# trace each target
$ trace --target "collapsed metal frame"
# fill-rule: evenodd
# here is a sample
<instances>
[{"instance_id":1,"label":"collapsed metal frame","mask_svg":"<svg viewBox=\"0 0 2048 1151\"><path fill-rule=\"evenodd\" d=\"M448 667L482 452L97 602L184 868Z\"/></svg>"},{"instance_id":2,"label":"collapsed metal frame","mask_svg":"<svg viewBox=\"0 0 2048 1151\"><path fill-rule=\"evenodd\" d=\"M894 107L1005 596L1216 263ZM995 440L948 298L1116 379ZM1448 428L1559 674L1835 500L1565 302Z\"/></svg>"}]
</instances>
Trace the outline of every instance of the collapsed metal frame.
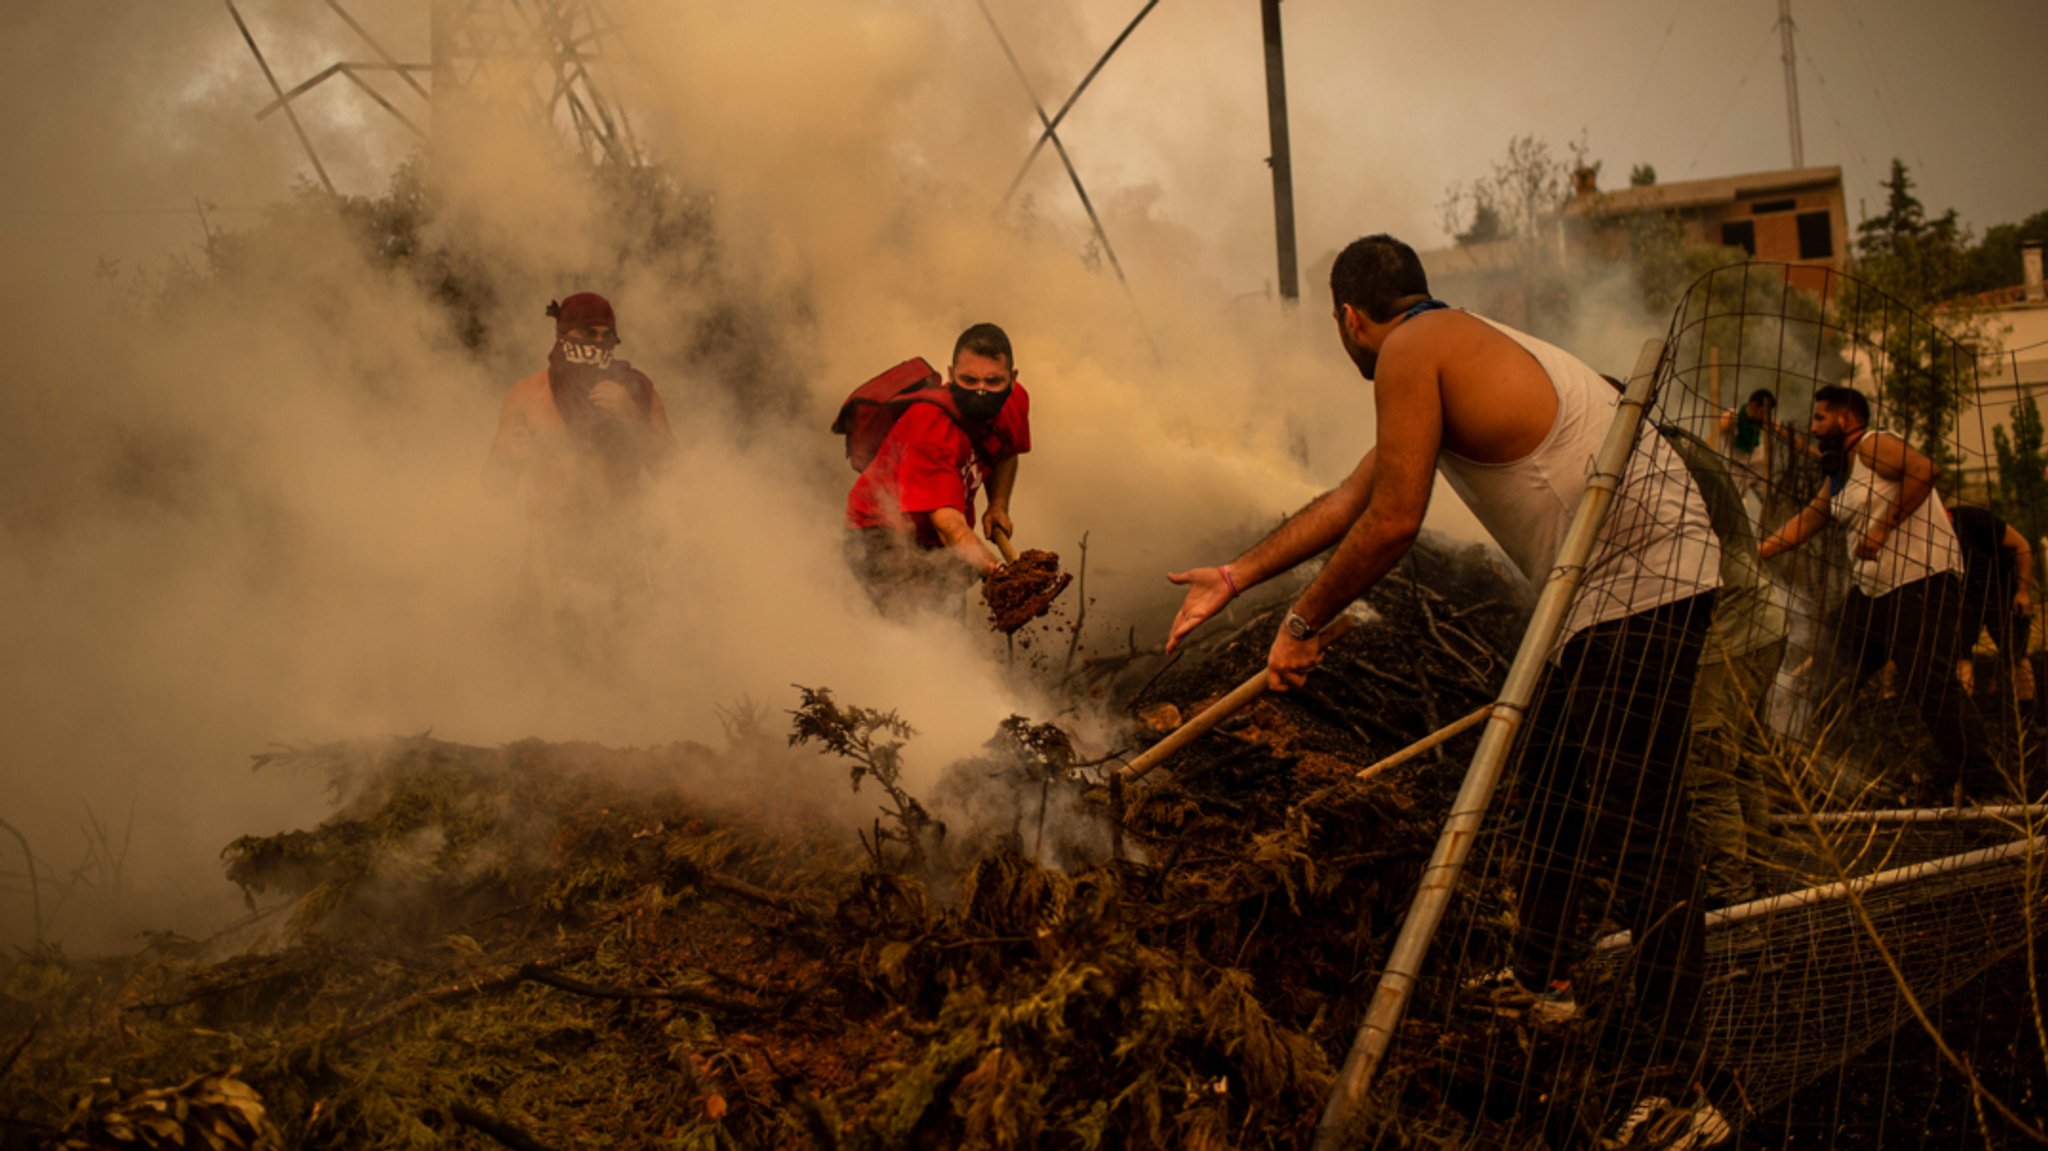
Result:
<instances>
[{"instance_id":1,"label":"collapsed metal frame","mask_svg":"<svg viewBox=\"0 0 2048 1151\"><path fill-rule=\"evenodd\" d=\"M1767 368L1775 375L1818 379L1823 343L1832 338L1848 374L1889 403L1894 379L1932 370L1961 371L1976 360L1927 320L1879 292L1846 293L1848 277L1830 270L1817 290L1793 285L1793 268L1771 269L1752 262L1709 271L1686 297L1736 284L1739 300L1732 308L1710 304L1696 317L1683 305L1670 334L1645 346L1511 668L1493 716L1472 759L1319 1121L1312 1146L1322 1151L1353 1145L1372 1115L1367 1104L1423 975L1422 963L1446 917L1501 783L1517 735L1618 488L1648 409L1676 386L1678 402L1701 399L1684 377L1709 372L1719 393L1719 356L1709 356L1699 330L1714 322L1736 324L1736 371ZM1965 807L1804 812L1812 831L1949 826L2012 830L2012 839L1856 876L1840 870L1801 888L1707 912L1702 923L1709 931L1841 904L1862 915L1865 898L1888 898L1924 881L1962 882L1972 890L2010 882L2015 868L2028 899L2039 900L2037 872L2048 846L2039 817L2048 807L2031 791L2032 802ZM1764 307L1778 323L1753 361L1742 354L1753 274L1784 292L1807 291L1817 307L1813 316L1792 316ZM1859 931L1885 960L1909 1015L1931 1030L1918 987L1908 985L1875 927L1865 919ZM1796 322L1814 330L1814 364L1787 364L1788 326ZM1627 930L1594 939L1591 954L1612 960L1633 941ZM2023 400L2033 391L2013 372ZM1996 1098L1987 1099L2003 1116L2014 1117ZM1954 425L1934 425L1953 440Z\"/></svg>"},{"instance_id":2,"label":"collapsed metal frame","mask_svg":"<svg viewBox=\"0 0 2048 1151\"><path fill-rule=\"evenodd\" d=\"M254 114L258 122L282 111L323 187L332 194L336 188L293 104L338 76L352 83L414 137L430 144L435 137L364 76L377 73L396 76L431 110L476 84L488 68L503 62L545 66L551 74L547 95L536 100L539 114L548 121L565 116L585 159L631 165L641 161L641 150L625 107L607 97L591 70L606 37L616 38L620 28L599 0L430 0L430 62L403 62L337 0L322 0L369 48L376 60L335 62L288 89L279 82L234 0L223 0L274 97Z\"/></svg>"},{"instance_id":3,"label":"collapsed metal frame","mask_svg":"<svg viewBox=\"0 0 2048 1151\"><path fill-rule=\"evenodd\" d=\"M998 211L1008 206L1045 144L1050 143L1068 176L1095 236L1118 279L1128 291L1128 279L1074 164L1058 132L1059 125L1110 59L1157 4L1159 0L1149 0L1103 53L1063 103L1056 114L1049 115L986 0L977 0L978 7L1033 108L1041 127L1041 132L1002 197Z\"/></svg>"},{"instance_id":4,"label":"collapsed metal frame","mask_svg":"<svg viewBox=\"0 0 2048 1151\"><path fill-rule=\"evenodd\" d=\"M1290 307L1299 301L1299 276L1281 27L1280 0L1260 0L1270 148L1266 161L1272 172L1277 270L1281 300ZM999 202L998 211L1006 210L1047 143L1053 147L1087 216L1094 234L1118 278L1129 290L1126 275L1057 129L1109 61L1160 1L1147 0L1096 60L1057 110L1049 115L985 0L976 2L1034 109L1041 129Z\"/></svg>"}]
</instances>

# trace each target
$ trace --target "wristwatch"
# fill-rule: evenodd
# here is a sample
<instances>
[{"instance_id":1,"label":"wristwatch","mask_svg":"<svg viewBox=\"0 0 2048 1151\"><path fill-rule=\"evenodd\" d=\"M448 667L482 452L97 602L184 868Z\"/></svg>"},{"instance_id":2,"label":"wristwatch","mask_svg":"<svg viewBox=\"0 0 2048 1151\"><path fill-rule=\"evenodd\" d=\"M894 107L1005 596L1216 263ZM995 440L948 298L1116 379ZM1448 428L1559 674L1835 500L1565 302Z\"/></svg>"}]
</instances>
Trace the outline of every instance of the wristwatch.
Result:
<instances>
[{"instance_id":1,"label":"wristwatch","mask_svg":"<svg viewBox=\"0 0 2048 1151\"><path fill-rule=\"evenodd\" d=\"M1305 641L1313 637L1317 630L1303 617L1290 609L1283 621L1283 629L1293 638L1300 641Z\"/></svg>"}]
</instances>

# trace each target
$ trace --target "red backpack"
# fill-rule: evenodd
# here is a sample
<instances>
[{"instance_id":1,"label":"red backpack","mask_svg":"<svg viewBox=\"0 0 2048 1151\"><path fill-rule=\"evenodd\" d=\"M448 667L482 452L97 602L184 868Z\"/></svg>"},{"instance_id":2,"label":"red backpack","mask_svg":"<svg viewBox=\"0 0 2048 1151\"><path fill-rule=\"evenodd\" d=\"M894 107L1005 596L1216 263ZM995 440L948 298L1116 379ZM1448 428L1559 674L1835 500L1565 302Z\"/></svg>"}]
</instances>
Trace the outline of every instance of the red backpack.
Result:
<instances>
[{"instance_id":1,"label":"red backpack","mask_svg":"<svg viewBox=\"0 0 2048 1151\"><path fill-rule=\"evenodd\" d=\"M975 443L977 452L988 457L1007 449L1007 438L992 428L972 429L960 415L940 374L922 357L907 360L859 386L846 398L830 431L844 436L847 459L856 472L865 471L901 415L914 403L929 403L942 409Z\"/></svg>"}]
</instances>

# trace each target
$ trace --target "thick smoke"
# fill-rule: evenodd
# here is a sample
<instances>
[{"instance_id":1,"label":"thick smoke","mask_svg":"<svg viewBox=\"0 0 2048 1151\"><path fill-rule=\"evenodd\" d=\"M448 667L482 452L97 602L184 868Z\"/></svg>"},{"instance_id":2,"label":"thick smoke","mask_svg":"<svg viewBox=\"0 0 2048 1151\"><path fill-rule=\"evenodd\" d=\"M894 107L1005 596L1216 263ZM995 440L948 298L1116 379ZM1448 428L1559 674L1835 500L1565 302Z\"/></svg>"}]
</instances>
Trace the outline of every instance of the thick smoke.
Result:
<instances>
[{"instance_id":1,"label":"thick smoke","mask_svg":"<svg viewBox=\"0 0 2048 1151\"><path fill-rule=\"evenodd\" d=\"M717 238L719 275L689 280L661 262L611 258L629 234L550 134L504 124L454 140L435 160L442 206L428 238L486 261L496 293L472 303L491 340L473 351L431 293L366 254L331 212L304 198L260 225L247 213L170 218L88 214L8 226L17 383L0 397L0 597L0 683L14 706L0 748L9 769L4 819L24 830L46 871L98 861L68 883L69 906L45 886L45 927L89 947L144 925L207 926L234 897L212 861L228 838L315 819L320 781L244 768L268 743L418 732L481 744L530 736L626 743L719 738L718 707L749 699L775 712L798 681L901 712L924 733L911 750L921 786L1014 711L1051 712L1033 678L1007 669L1000 643L974 626L878 618L841 564L838 521L849 473L825 428L846 389L908 354L943 360L959 328L989 318L1010 328L1033 400L1038 449L1025 460L1015 508L1020 543L1066 553L1088 533L1090 613L1120 647L1124 623L1160 628L1165 570L1225 558L1223 539L1270 521L1349 468L1368 433L1370 400L1311 307L1290 318L1212 278L1199 239L1144 187L1099 184L1096 199L1134 281L1131 293L1089 252L1086 227L1053 186L1000 216L995 204L1029 138L1029 110L972 11L795 3L619 6L641 47L618 77L646 145L701 196ZM487 498L477 477L504 388L541 364L551 333L542 304L577 288L607 292L618 306L625 355L653 376L677 427L682 453L652 494L658 589L613 658L597 669L550 662L510 607L525 529L517 507ZM24 198L50 205L94 187L93 210L162 203L154 189L189 189L234 207L250 188L283 189L299 164L281 124L254 125L245 51L223 13L156 7L132 26L9 13L10 93L51 111L6 146ZM284 76L304 76L348 47L286 5L247 4ZM345 190L373 191L396 151L340 141L361 113L310 108L308 118ZM1019 55L1066 76L1088 55L1074 18L1050 11L1015 17ZM734 313L748 357L706 357L705 324ZM30 936L25 879L10 880L8 937ZM62 54L75 71L60 102L46 61ZM843 773L820 769L820 793L844 791ZM761 377L736 387L733 363L757 363Z\"/></svg>"}]
</instances>

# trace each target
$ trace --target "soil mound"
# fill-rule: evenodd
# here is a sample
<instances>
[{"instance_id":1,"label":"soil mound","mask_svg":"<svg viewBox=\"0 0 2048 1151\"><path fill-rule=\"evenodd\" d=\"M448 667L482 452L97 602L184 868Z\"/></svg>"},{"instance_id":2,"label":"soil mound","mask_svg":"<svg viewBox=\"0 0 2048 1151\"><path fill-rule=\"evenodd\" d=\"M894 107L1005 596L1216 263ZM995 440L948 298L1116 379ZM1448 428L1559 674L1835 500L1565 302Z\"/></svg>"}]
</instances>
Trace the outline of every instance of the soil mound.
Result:
<instances>
[{"instance_id":1,"label":"soil mound","mask_svg":"<svg viewBox=\"0 0 2048 1151\"><path fill-rule=\"evenodd\" d=\"M1025 625L1049 612L1053 603L1073 580L1072 574L1061 571L1059 555L1032 548L1020 554L1015 561L995 569L984 579L983 596L989 607L992 630L1007 635L1013 634Z\"/></svg>"}]
</instances>

